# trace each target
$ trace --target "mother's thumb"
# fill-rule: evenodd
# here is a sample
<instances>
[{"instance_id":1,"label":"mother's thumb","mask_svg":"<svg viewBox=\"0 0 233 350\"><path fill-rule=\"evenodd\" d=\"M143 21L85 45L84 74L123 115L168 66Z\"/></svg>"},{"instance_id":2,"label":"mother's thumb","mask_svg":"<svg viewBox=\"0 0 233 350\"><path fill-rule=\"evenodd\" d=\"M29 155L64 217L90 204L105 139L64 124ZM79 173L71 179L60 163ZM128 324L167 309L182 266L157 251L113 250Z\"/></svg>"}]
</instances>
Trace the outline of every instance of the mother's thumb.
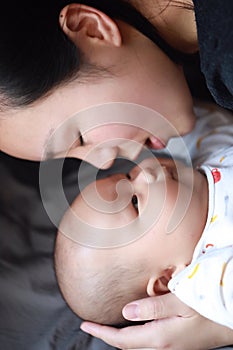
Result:
<instances>
[{"instance_id":1,"label":"mother's thumb","mask_svg":"<svg viewBox=\"0 0 233 350\"><path fill-rule=\"evenodd\" d=\"M144 299L138 300L128 304L124 307L122 312L125 319L136 321L153 320L171 317L178 316L185 317L189 317L193 315L194 311L185 304L178 299L174 294L168 293L160 296L150 297Z\"/></svg>"}]
</instances>

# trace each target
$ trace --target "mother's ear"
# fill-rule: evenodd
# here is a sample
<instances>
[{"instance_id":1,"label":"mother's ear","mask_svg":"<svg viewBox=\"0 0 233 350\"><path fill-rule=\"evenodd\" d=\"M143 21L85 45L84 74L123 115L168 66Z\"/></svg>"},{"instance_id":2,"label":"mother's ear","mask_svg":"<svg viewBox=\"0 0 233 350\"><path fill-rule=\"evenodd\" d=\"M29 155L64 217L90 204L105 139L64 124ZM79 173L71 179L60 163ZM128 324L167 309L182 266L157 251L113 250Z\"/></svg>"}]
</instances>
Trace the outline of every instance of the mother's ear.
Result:
<instances>
[{"instance_id":1,"label":"mother's ear","mask_svg":"<svg viewBox=\"0 0 233 350\"><path fill-rule=\"evenodd\" d=\"M121 34L117 25L112 19L102 12L92 7L80 4L70 4L65 7L61 11L59 19L60 25L63 31L76 46L80 46L80 41L85 40L117 47L121 46L122 41Z\"/></svg>"}]
</instances>

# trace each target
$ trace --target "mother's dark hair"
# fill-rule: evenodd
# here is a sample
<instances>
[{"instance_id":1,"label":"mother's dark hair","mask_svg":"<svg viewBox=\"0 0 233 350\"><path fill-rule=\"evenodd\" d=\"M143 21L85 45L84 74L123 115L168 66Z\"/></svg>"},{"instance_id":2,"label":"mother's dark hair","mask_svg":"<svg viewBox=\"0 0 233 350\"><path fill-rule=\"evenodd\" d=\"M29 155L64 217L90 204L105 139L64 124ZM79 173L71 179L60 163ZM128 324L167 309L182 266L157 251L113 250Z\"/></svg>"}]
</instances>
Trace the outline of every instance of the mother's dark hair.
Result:
<instances>
[{"instance_id":1,"label":"mother's dark hair","mask_svg":"<svg viewBox=\"0 0 233 350\"><path fill-rule=\"evenodd\" d=\"M59 25L59 15L62 8L69 4L68 0L41 0L35 1L29 6L30 2L23 0L15 0L13 1L4 1L0 8L2 13L0 25L0 108L27 106L43 96L45 96L57 86L68 82L79 77L79 74L86 65L84 77L90 77L92 72L95 72L99 68L88 65L88 62L82 62L80 53L78 49L65 35ZM175 61L182 59L182 55L170 47L166 43L158 34L156 30L151 23L126 0L80 0L76 2L82 4L94 7L102 11L112 18L121 20L133 26L152 40L162 49Z\"/></svg>"}]
</instances>

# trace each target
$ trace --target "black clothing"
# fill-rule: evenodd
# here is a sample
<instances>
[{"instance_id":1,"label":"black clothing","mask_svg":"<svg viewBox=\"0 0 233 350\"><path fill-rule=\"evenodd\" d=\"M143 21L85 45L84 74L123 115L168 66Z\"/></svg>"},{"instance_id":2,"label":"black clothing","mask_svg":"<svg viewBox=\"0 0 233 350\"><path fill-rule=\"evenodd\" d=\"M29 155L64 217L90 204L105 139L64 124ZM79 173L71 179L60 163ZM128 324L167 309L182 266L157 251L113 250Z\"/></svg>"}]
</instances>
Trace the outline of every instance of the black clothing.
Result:
<instances>
[{"instance_id":1,"label":"black clothing","mask_svg":"<svg viewBox=\"0 0 233 350\"><path fill-rule=\"evenodd\" d=\"M193 0L195 8L199 45L201 66L202 73L204 74L208 88L217 103L226 108L233 110L233 0Z\"/></svg>"}]
</instances>

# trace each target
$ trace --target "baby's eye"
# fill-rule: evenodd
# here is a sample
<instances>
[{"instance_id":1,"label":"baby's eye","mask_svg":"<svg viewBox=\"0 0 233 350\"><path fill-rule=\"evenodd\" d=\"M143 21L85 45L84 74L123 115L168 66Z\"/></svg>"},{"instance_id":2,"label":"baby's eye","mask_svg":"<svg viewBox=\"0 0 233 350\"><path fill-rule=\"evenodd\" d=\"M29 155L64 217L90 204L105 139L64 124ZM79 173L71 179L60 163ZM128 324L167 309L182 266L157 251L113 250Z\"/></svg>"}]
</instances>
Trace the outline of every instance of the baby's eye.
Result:
<instances>
[{"instance_id":1,"label":"baby's eye","mask_svg":"<svg viewBox=\"0 0 233 350\"><path fill-rule=\"evenodd\" d=\"M138 211L138 199L136 195L133 195L132 200L131 199L132 204L137 211Z\"/></svg>"}]
</instances>

